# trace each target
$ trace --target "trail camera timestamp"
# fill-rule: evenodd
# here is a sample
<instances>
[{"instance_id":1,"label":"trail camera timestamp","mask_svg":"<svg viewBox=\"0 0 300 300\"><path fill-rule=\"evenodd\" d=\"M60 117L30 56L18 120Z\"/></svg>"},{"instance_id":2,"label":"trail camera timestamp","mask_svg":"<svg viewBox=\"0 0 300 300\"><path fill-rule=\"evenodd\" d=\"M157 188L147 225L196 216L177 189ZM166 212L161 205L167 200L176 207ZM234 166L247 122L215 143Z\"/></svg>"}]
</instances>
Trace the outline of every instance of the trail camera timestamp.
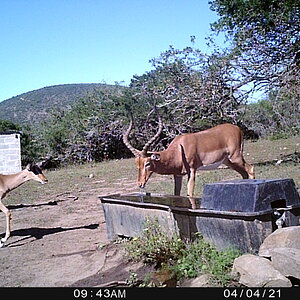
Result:
<instances>
[{"instance_id":1,"label":"trail camera timestamp","mask_svg":"<svg viewBox=\"0 0 300 300\"><path fill-rule=\"evenodd\" d=\"M104 289L74 289L73 291L73 295L74 299L93 299L91 298L98 299L125 299L126 297L126 289L106 288Z\"/></svg>"},{"instance_id":2,"label":"trail camera timestamp","mask_svg":"<svg viewBox=\"0 0 300 300\"><path fill-rule=\"evenodd\" d=\"M277 299L281 298L281 289L279 288L275 289L271 288L262 288L258 289L254 288L248 288L244 289L244 288L237 289L233 288L235 289L224 289L223 293L223 297L226 299L237 299L241 298L246 299L254 299L252 298L261 299L259 298L266 299Z\"/></svg>"}]
</instances>

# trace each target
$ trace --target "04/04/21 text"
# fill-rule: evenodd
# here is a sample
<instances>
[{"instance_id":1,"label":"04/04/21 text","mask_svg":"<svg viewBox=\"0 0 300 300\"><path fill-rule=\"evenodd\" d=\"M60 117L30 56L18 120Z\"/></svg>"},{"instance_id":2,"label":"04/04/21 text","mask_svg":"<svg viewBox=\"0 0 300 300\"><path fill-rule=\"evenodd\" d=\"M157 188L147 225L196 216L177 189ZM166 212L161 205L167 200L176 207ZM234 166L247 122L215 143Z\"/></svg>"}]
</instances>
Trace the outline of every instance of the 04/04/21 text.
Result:
<instances>
[{"instance_id":1,"label":"04/04/21 text","mask_svg":"<svg viewBox=\"0 0 300 300\"><path fill-rule=\"evenodd\" d=\"M230 299L234 298L239 299L237 298L258 299L280 299L281 297L281 289L265 288L242 288L238 289L235 288L231 289L224 289L223 294L224 298L226 299Z\"/></svg>"}]
</instances>

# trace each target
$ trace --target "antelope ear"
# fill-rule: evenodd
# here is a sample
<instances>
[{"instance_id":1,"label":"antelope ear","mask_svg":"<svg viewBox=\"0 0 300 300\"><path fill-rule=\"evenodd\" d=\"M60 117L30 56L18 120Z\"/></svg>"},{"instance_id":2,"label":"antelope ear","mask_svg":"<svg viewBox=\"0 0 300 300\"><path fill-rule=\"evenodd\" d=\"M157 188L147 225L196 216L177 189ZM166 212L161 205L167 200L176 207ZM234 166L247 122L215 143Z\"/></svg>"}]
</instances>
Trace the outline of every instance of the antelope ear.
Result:
<instances>
[{"instance_id":1,"label":"antelope ear","mask_svg":"<svg viewBox=\"0 0 300 300\"><path fill-rule=\"evenodd\" d=\"M46 157L46 159L35 164L41 169L44 170L50 159L47 159Z\"/></svg>"},{"instance_id":2,"label":"antelope ear","mask_svg":"<svg viewBox=\"0 0 300 300\"><path fill-rule=\"evenodd\" d=\"M30 170L31 168L31 164L26 164L28 165L24 168L27 170Z\"/></svg>"},{"instance_id":3,"label":"antelope ear","mask_svg":"<svg viewBox=\"0 0 300 300\"><path fill-rule=\"evenodd\" d=\"M160 154L152 154L150 158L152 160L156 161L160 161Z\"/></svg>"}]
</instances>

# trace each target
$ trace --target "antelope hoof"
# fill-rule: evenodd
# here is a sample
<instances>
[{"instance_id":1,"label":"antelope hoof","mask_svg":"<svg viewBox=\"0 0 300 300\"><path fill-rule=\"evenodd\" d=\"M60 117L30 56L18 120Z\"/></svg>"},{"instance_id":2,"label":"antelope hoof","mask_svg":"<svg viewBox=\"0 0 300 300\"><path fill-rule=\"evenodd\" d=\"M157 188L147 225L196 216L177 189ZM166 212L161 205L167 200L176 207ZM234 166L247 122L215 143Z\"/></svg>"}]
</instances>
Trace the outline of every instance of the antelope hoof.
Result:
<instances>
[{"instance_id":1,"label":"antelope hoof","mask_svg":"<svg viewBox=\"0 0 300 300\"><path fill-rule=\"evenodd\" d=\"M8 237L4 236L6 237L1 238L0 242L3 243L5 243L7 240L9 236Z\"/></svg>"},{"instance_id":2,"label":"antelope hoof","mask_svg":"<svg viewBox=\"0 0 300 300\"><path fill-rule=\"evenodd\" d=\"M4 245L4 241L3 243L1 238L0 243L0 247L1 249Z\"/></svg>"}]
</instances>

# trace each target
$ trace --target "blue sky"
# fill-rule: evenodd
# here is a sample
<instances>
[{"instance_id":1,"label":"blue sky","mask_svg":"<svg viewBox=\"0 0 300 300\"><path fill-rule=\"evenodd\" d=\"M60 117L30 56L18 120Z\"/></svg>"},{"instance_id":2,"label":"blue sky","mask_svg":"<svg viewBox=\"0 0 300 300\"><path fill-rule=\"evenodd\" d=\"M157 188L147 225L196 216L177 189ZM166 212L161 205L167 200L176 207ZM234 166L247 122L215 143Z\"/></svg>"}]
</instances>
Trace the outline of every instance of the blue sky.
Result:
<instances>
[{"instance_id":1,"label":"blue sky","mask_svg":"<svg viewBox=\"0 0 300 300\"><path fill-rule=\"evenodd\" d=\"M111 84L122 81L127 85L134 74L141 75L152 68L148 60L155 57L172 45L176 48L182 48L190 45L190 35L196 36L195 47L200 49L204 52L209 52L205 39L210 33L210 24L217 19L217 15L209 9L208 0L0 0L0 101L36 89L51 85L73 83L98 83L105 82Z\"/></svg>"}]
</instances>

